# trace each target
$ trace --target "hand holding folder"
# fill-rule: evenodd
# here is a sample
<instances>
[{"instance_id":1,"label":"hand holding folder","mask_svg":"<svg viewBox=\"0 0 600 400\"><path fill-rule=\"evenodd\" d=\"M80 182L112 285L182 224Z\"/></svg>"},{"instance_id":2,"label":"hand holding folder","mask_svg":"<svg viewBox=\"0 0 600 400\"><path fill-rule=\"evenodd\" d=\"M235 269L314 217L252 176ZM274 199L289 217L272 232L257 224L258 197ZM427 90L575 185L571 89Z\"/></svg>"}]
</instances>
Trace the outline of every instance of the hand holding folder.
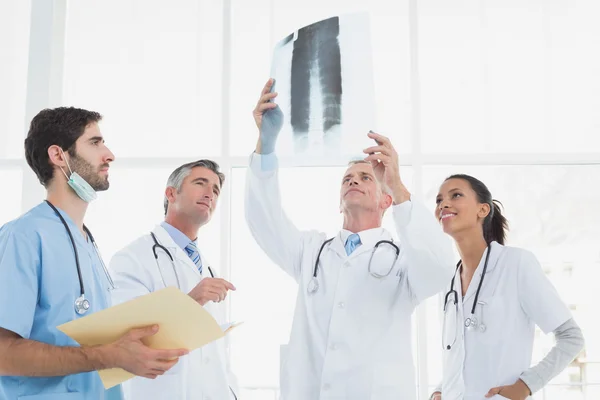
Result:
<instances>
[{"instance_id":1,"label":"hand holding folder","mask_svg":"<svg viewBox=\"0 0 600 400\"><path fill-rule=\"evenodd\" d=\"M133 329L155 325L159 326L158 333L142 338L144 344L154 349L183 349L194 350L222 337L238 324L227 324L224 329L218 325L216 321L206 310L190 297L174 287L168 287L67 323L56 327L61 331L76 341L82 346L106 345L114 342ZM98 372L106 390L135 376L120 368L113 368Z\"/></svg>"}]
</instances>

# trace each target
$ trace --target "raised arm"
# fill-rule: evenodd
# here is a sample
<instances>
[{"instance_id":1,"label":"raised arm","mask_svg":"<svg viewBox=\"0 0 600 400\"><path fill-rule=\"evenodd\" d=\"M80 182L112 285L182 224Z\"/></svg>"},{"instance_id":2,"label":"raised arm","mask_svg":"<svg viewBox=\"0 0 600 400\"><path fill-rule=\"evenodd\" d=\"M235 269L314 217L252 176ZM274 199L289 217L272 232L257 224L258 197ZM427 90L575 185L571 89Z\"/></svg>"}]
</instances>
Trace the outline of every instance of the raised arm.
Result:
<instances>
[{"instance_id":1,"label":"raised arm","mask_svg":"<svg viewBox=\"0 0 600 400\"><path fill-rule=\"evenodd\" d=\"M254 118L259 131L259 136L255 152L251 155L246 184L245 201L245 214L248 225L255 240L267 255L279 266L298 281L300 274L305 245L313 240L321 240L321 235L315 232L300 232L286 215L282 208L278 176L277 159L274 153L275 143L283 122L282 112L273 100L278 94L270 92L273 86L273 80L269 80L263 89L257 105L253 112Z\"/></svg>"},{"instance_id":2,"label":"raised arm","mask_svg":"<svg viewBox=\"0 0 600 400\"><path fill-rule=\"evenodd\" d=\"M417 302L421 301L428 297L440 292L452 277L453 269L453 258L450 240L443 232L433 215L421 204L413 200L410 193L405 186L401 178L399 170L398 154L388 138L379 134L371 132L368 136L376 141L377 145L364 150L368 155L365 160L371 162L377 178L392 196L393 204L394 221L402 248L402 261L407 267L407 273L409 286Z\"/></svg>"}]
</instances>

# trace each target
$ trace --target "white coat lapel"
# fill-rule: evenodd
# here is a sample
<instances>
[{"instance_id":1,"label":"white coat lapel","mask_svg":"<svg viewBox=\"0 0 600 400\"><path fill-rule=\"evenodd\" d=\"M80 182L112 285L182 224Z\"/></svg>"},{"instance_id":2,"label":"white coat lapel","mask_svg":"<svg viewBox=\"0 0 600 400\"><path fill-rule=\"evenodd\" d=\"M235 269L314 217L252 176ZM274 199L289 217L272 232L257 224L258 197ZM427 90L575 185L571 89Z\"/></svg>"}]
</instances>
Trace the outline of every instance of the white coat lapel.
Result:
<instances>
[{"instance_id":1,"label":"white coat lapel","mask_svg":"<svg viewBox=\"0 0 600 400\"><path fill-rule=\"evenodd\" d=\"M349 257L351 258L356 257L363 253L368 252L372 252L376 243L381 240L393 240L390 234L386 230L382 230L380 235L372 236L368 239L364 239L365 241L358 247L356 249ZM364 240L361 236L361 242ZM386 245L381 248L384 249ZM345 255L345 248L344 253Z\"/></svg>"},{"instance_id":2,"label":"white coat lapel","mask_svg":"<svg viewBox=\"0 0 600 400\"><path fill-rule=\"evenodd\" d=\"M490 246L490 254L486 271L486 275L483 279L482 288L480 294L486 286L490 284L492 276L491 276L494 271L499 260L500 256L503 251L504 247L494 242ZM464 303L466 303L475 296L478 287L481 281L485 262L486 252L484 252L482 259L471 281L467 290L467 293L464 299Z\"/></svg>"},{"instance_id":3,"label":"white coat lapel","mask_svg":"<svg viewBox=\"0 0 600 400\"><path fill-rule=\"evenodd\" d=\"M186 268L187 269L185 270L190 269L196 274L200 277L200 273L197 268L197 267L185 251L178 246L176 246L175 253L175 259L176 257L178 263L182 263Z\"/></svg>"},{"instance_id":4,"label":"white coat lapel","mask_svg":"<svg viewBox=\"0 0 600 400\"><path fill-rule=\"evenodd\" d=\"M344 244L342 241L340 232L335 237L329 244L325 246L321 255L321 259L324 256L328 246L332 250L337 253L340 257L346 257L346 253L345 249Z\"/></svg>"},{"instance_id":5,"label":"white coat lapel","mask_svg":"<svg viewBox=\"0 0 600 400\"><path fill-rule=\"evenodd\" d=\"M157 226L154 231L160 244L161 244L168 249L172 256L176 265L182 265L186 267L186 271L181 271L187 273L188 268L195 272L199 276L200 274L192 260L189 257L186 252L179 247L174 241L166 230L161 226Z\"/></svg>"},{"instance_id":6,"label":"white coat lapel","mask_svg":"<svg viewBox=\"0 0 600 400\"><path fill-rule=\"evenodd\" d=\"M456 314L455 316L456 320L454 326L456 330L456 338L457 342L463 340L464 336L464 322L463 301L461 279L460 273L460 269L455 271L454 280L454 286L451 282L450 290L456 291L456 298L458 304L454 305L454 294L447 295L446 307L456 307ZM452 323L448 326L452 327ZM444 312L448 312L446 309Z\"/></svg>"},{"instance_id":7,"label":"white coat lapel","mask_svg":"<svg viewBox=\"0 0 600 400\"><path fill-rule=\"evenodd\" d=\"M328 247L335 252L341 257L344 258L348 257L346 253L345 247L345 243L343 242L341 232L335 236L335 237L329 244L325 246L321 255L321 258L323 258ZM382 234L378 236L376 240L371 243L360 244L356 249L349 257L350 259L355 257L363 253L372 251L374 244L379 240L391 240L391 235L383 229Z\"/></svg>"}]
</instances>

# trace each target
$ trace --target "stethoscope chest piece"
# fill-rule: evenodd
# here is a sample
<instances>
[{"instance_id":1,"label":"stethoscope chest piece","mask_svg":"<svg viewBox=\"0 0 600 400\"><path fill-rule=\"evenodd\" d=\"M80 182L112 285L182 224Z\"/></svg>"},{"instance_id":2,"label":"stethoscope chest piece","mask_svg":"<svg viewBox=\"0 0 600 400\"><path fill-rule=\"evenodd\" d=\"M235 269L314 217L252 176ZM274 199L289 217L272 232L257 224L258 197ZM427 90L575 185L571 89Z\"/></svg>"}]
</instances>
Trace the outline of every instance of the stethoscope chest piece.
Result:
<instances>
[{"instance_id":1,"label":"stethoscope chest piece","mask_svg":"<svg viewBox=\"0 0 600 400\"><path fill-rule=\"evenodd\" d=\"M78 315L84 315L90 308L90 301L85 298L85 290L83 282L82 273L76 244L70 229L65 219L54 205L46 199L46 202L58 217L65 229L67 233L73 249L75 262L78 276L80 291L80 296L75 299L74 308ZM89 241L92 243L98 259L105 273L110 286L109 290L114 289L115 287L107 268L103 261L93 236L87 227L83 224L83 229L88 236Z\"/></svg>"},{"instance_id":2,"label":"stethoscope chest piece","mask_svg":"<svg viewBox=\"0 0 600 400\"><path fill-rule=\"evenodd\" d=\"M308 285L307 290L309 294L313 294L317 292L319 287L319 285L318 280L314 277L312 277L309 282Z\"/></svg>"},{"instance_id":3,"label":"stethoscope chest piece","mask_svg":"<svg viewBox=\"0 0 600 400\"><path fill-rule=\"evenodd\" d=\"M483 322L479 323L477 317L473 316L471 317L466 319L464 324L465 328L472 331L474 330L478 330L482 333L486 331L486 326Z\"/></svg>"},{"instance_id":4,"label":"stethoscope chest piece","mask_svg":"<svg viewBox=\"0 0 600 400\"><path fill-rule=\"evenodd\" d=\"M464 327L469 331L478 331L482 333L486 331L487 327L483 321L483 312L482 307L487 304L483 301L479 301L479 296L487 269L489 259L491 252L491 245L488 243L487 252L485 258L482 275L476 291L470 316L464 320ZM454 288L454 284L457 273L462 265L461 260L457 264L455 272L450 285L450 289L446 294L443 308L444 316L442 336L442 348L450 351L456 340L456 334L451 344L445 344L446 330L446 321L448 300L453 298L453 302L456 312L458 312L458 294ZM481 321L475 316L476 306L480 305L479 309L481 313L480 315Z\"/></svg>"},{"instance_id":5,"label":"stethoscope chest piece","mask_svg":"<svg viewBox=\"0 0 600 400\"><path fill-rule=\"evenodd\" d=\"M477 324L477 318L473 316L472 318L466 318L464 324L465 328L469 329L470 330L474 329Z\"/></svg>"},{"instance_id":6,"label":"stethoscope chest piece","mask_svg":"<svg viewBox=\"0 0 600 400\"><path fill-rule=\"evenodd\" d=\"M89 310L90 306L90 302L86 299L85 299L84 295L81 295L76 299L75 304L75 310L77 314L82 315L86 313Z\"/></svg>"}]
</instances>

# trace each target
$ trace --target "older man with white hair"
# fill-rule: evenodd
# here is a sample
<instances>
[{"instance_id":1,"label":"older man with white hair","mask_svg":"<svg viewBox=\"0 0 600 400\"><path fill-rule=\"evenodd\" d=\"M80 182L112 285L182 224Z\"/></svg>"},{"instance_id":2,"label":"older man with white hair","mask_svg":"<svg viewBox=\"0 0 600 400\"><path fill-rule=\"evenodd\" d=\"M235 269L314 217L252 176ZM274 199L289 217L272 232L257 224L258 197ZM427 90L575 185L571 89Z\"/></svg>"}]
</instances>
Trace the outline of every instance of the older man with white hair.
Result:
<instances>
[{"instance_id":1,"label":"older man with white hair","mask_svg":"<svg viewBox=\"0 0 600 400\"><path fill-rule=\"evenodd\" d=\"M285 212L281 201L275 145L283 117L275 101L277 93L272 92L273 81L269 79L253 112L259 136L247 173L246 196L246 218L253 237L268 256L299 284L291 336L281 376L281 400L382 400L415 400L415 378L411 349L411 316L416 306L427 298L441 291L453 275L452 247L432 214L409 193L400 176L397 152L387 137L370 132L374 146L364 149L365 160L350 164L338 183L340 190L339 212L343 214L343 226L335 236L329 238L318 230L300 231ZM392 209L394 223L399 240L394 241L392 234L382 227L382 219L386 209ZM320 196L312 189L310 181L302 181L307 196ZM301 208L298 212L311 212Z\"/></svg>"}]
</instances>

